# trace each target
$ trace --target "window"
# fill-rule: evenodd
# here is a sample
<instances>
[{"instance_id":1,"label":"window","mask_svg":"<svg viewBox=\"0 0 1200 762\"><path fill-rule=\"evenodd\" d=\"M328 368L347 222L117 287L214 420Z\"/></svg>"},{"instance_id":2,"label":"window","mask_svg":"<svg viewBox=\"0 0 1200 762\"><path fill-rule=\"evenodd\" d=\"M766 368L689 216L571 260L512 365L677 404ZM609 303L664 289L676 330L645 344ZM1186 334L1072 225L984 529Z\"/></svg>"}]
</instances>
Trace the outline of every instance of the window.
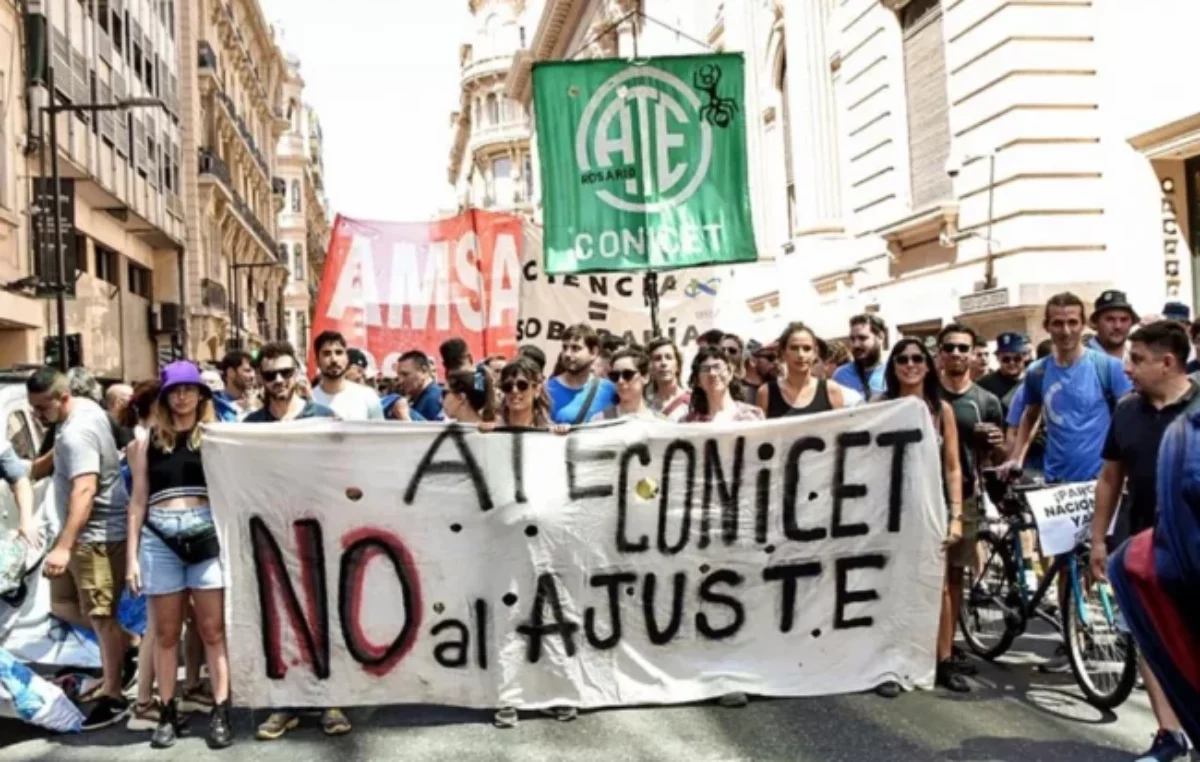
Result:
<instances>
[{"instance_id":1,"label":"window","mask_svg":"<svg viewBox=\"0 0 1200 762\"><path fill-rule=\"evenodd\" d=\"M526 30L525 26L520 26L518 30L519 36L519 44L520 48L524 49L527 45L526 38Z\"/></svg>"},{"instance_id":2,"label":"window","mask_svg":"<svg viewBox=\"0 0 1200 762\"><path fill-rule=\"evenodd\" d=\"M481 100L478 98L474 98L474 106L473 123L477 126L481 124Z\"/></svg>"},{"instance_id":3,"label":"window","mask_svg":"<svg viewBox=\"0 0 1200 762\"><path fill-rule=\"evenodd\" d=\"M499 104L495 93L489 93L486 98L487 118L490 125L495 125L500 123L499 112Z\"/></svg>"},{"instance_id":4,"label":"window","mask_svg":"<svg viewBox=\"0 0 1200 762\"><path fill-rule=\"evenodd\" d=\"M530 154L525 154L523 158L522 169L522 177L524 184L524 196L526 203L531 203L533 196L533 175L532 158Z\"/></svg>"},{"instance_id":5,"label":"window","mask_svg":"<svg viewBox=\"0 0 1200 762\"><path fill-rule=\"evenodd\" d=\"M291 208L294 213L300 213L302 208L301 191L299 180L293 180L291 183Z\"/></svg>"},{"instance_id":6,"label":"window","mask_svg":"<svg viewBox=\"0 0 1200 762\"><path fill-rule=\"evenodd\" d=\"M787 233L789 241L794 237L796 226L796 202L794 170L792 158L790 100L789 101L786 51L780 53L781 60L778 87L780 92L781 106L781 118L779 126L782 133L783 153L785 172L785 185L787 220Z\"/></svg>"},{"instance_id":7,"label":"window","mask_svg":"<svg viewBox=\"0 0 1200 762\"><path fill-rule=\"evenodd\" d=\"M119 253L98 243L95 245L96 277L103 281L115 286L119 285Z\"/></svg>"},{"instance_id":8,"label":"window","mask_svg":"<svg viewBox=\"0 0 1200 762\"><path fill-rule=\"evenodd\" d=\"M140 265L130 260L127 264L128 288L129 292L148 300L151 298L152 287L151 270Z\"/></svg>"},{"instance_id":9,"label":"window","mask_svg":"<svg viewBox=\"0 0 1200 762\"><path fill-rule=\"evenodd\" d=\"M513 187L511 174L512 170L511 161L509 157L502 157L494 160L492 167L493 183L493 200L502 204L510 204L513 199Z\"/></svg>"},{"instance_id":10,"label":"window","mask_svg":"<svg viewBox=\"0 0 1200 762\"><path fill-rule=\"evenodd\" d=\"M295 279L301 281L306 280L306 268L303 244L299 243L295 243L293 247L294 253L294 262L292 270Z\"/></svg>"},{"instance_id":11,"label":"window","mask_svg":"<svg viewBox=\"0 0 1200 762\"><path fill-rule=\"evenodd\" d=\"M34 432L24 411L16 410L9 414L7 422L7 437L18 457L25 460L33 460L37 455L34 439Z\"/></svg>"},{"instance_id":12,"label":"window","mask_svg":"<svg viewBox=\"0 0 1200 762\"><path fill-rule=\"evenodd\" d=\"M904 68L906 84L912 207L915 211L937 201L952 198L952 182L944 170L950 147L950 129L942 10L939 0L913 0L900 11L903 34Z\"/></svg>"}]
</instances>

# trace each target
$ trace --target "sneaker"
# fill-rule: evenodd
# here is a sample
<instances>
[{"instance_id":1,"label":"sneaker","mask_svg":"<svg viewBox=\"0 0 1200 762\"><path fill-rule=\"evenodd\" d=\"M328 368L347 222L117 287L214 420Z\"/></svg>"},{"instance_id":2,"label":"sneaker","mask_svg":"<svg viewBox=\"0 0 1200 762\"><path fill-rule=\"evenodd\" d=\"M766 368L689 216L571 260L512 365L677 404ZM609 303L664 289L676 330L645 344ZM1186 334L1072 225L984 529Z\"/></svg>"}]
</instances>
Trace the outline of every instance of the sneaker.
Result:
<instances>
[{"instance_id":1,"label":"sneaker","mask_svg":"<svg viewBox=\"0 0 1200 762\"><path fill-rule=\"evenodd\" d=\"M1046 674L1063 674L1070 671L1070 662L1065 647L1060 645L1056 650L1054 655L1046 662L1038 667L1039 672Z\"/></svg>"},{"instance_id":2,"label":"sneaker","mask_svg":"<svg viewBox=\"0 0 1200 762\"><path fill-rule=\"evenodd\" d=\"M577 708L568 706L557 706L546 708L541 710L542 714L552 717L561 722L568 722L577 719Z\"/></svg>"},{"instance_id":3,"label":"sneaker","mask_svg":"<svg viewBox=\"0 0 1200 762\"><path fill-rule=\"evenodd\" d=\"M134 705L127 726L128 730L134 732L153 731L160 721L162 710L162 703L158 697L153 697L150 702L144 704L139 702Z\"/></svg>"},{"instance_id":4,"label":"sneaker","mask_svg":"<svg viewBox=\"0 0 1200 762\"><path fill-rule=\"evenodd\" d=\"M495 711L493 719L493 725L498 728L504 729L513 728L517 726L519 719L518 711L514 708L510 707L505 707Z\"/></svg>"},{"instance_id":5,"label":"sneaker","mask_svg":"<svg viewBox=\"0 0 1200 762\"><path fill-rule=\"evenodd\" d=\"M187 721L186 717L180 714L178 698L166 703L162 709L159 722L155 728L151 738L150 747L158 749L164 749L172 747L180 736L185 734Z\"/></svg>"},{"instance_id":6,"label":"sneaker","mask_svg":"<svg viewBox=\"0 0 1200 762\"><path fill-rule=\"evenodd\" d=\"M228 748L232 744L233 736L229 716L229 699L223 702L215 705L211 714L209 730L206 739L207 747L214 750Z\"/></svg>"},{"instance_id":7,"label":"sneaker","mask_svg":"<svg viewBox=\"0 0 1200 762\"><path fill-rule=\"evenodd\" d=\"M322 713L321 720L321 726L324 733L328 736L336 736L346 734L352 731L352 726L349 720L341 710L336 708L328 708Z\"/></svg>"},{"instance_id":8,"label":"sneaker","mask_svg":"<svg viewBox=\"0 0 1200 762\"><path fill-rule=\"evenodd\" d=\"M1169 762L1186 758L1188 754L1188 743L1182 733L1160 729L1156 735L1150 749L1144 754L1136 758L1135 762Z\"/></svg>"},{"instance_id":9,"label":"sneaker","mask_svg":"<svg viewBox=\"0 0 1200 762\"><path fill-rule=\"evenodd\" d=\"M719 705L728 708L738 708L747 706L748 702L748 698L746 694L742 692L733 692L722 695L718 700Z\"/></svg>"},{"instance_id":10,"label":"sneaker","mask_svg":"<svg viewBox=\"0 0 1200 762\"><path fill-rule=\"evenodd\" d=\"M117 723L124 719L131 712L131 704L123 698L115 698L107 696L101 696L83 723L81 730L88 731L95 730L107 727Z\"/></svg>"},{"instance_id":11,"label":"sneaker","mask_svg":"<svg viewBox=\"0 0 1200 762\"><path fill-rule=\"evenodd\" d=\"M901 694L902 689L898 682L894 681L887 681L876 687L875 692L878 696L888 699L895 699Z\"/></svg>"},{"instance_id":12,"label":"sneaker","mask_svg":"<svg viewBox=\"0 0 1200 762\"><path fill-rule=\"evenodd\" d=\"M970 692L970 687L963 675L956 670L948 659L938 663L936 670L935 684L938 686L955 693L965 693Z\"/></svg>"},{"instance_id":13,"label":"sneaker","mask_svg":"<svg viewBox=\"0 0 1200 762\"><path fill-rule=\"evenodd\" d=\"M259 725L256 731L256 739L261 740L277 740L287 732L297 727L299 723L299 717L295 714L283 711L271 712L266 721Z\"/></svg>"}]
</instances>

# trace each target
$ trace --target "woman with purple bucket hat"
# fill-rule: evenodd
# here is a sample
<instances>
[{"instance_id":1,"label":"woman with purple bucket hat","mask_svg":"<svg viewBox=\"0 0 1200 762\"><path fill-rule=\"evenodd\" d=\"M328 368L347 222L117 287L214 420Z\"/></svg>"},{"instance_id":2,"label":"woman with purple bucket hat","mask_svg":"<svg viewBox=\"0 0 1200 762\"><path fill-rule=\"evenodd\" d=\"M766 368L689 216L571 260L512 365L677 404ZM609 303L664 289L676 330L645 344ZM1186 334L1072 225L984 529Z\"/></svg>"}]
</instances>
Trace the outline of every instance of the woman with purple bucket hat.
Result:
<instances>
[{"instance_id":1,"label":"woman with purple bucket hat","mask_svg":"<svg viewBox=\"0 0 1200 762\"><path fill-rule=\"evenodd\" d=\"M225 639L223 579L219 543L208 499L207 484L200 455L201 425L217 421L212 393L194 363L178 360L162 369L159 395L155 405L148 436L130 445L128 456L134 484L130 500L127 581L130 590L148 595L156 638L155 663L163 709L150 743L153 748L170 748L184 729L176 689L179 642L188 595L192 600L209 670L215 703L206 740L210 748L225 748L233 742L229 716L229 669Z\"/></svg>"}]
</instances>

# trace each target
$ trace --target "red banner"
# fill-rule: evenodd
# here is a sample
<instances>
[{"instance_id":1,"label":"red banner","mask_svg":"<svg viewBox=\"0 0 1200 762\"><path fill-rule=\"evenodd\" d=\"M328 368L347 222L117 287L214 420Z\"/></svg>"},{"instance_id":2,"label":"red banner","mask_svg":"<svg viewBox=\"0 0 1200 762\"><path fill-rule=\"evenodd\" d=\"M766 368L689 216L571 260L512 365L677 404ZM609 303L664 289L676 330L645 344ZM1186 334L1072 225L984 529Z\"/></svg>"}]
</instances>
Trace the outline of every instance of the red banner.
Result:
<instances>
[{"instance_id":1,"label":"red banner","mask_svg":"<svg viewBox=\"0 0 1200 762\"><path fill-rule=\"evenodd\" d=\"M354 220L339 215L335 222L322 275L310 340L326 330L340 331L352 347L363 349L371 360L371 369L392 374L392 366L402 353L415 349L437 358L440 344L451 337L463 337L477 362L492 353L514 353L520 282L521 220L514 216L472 210L452 218L426 223L397 223ZM315 375L315 354L309 346L309 376Z\"/></svg>"}]
</instances>

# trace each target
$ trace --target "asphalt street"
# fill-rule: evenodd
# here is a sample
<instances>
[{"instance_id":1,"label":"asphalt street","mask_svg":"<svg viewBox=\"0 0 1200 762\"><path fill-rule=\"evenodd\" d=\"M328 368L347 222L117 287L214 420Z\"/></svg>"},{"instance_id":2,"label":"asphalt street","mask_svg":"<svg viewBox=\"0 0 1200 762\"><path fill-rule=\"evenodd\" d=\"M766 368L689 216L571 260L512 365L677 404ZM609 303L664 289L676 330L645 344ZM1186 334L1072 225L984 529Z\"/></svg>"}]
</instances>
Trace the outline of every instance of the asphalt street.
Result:
<instances>
[{"instance_id":1,"label":"asphalt street","mask_svg":"<svg viewBox=\"0 0 1200 762\"><path fill-rule=\"evenodd\" d=\"M325 739L313 718L278 742L254 742L250 712L235 716L240 742L225 752L210 752L202 741L205 717L196 717L197 737L184 739L171 751L151 750L147 734L133 734L120 727L86 735L48 736L18 723L0 723L0 760L102 761L239 759L251 754L261 762L306 762L310 760L520 760L530 762L569 760L725 762L735 760L787 760L791 762L928 762L1125 762L1148 747L1155 726L1144 691L1138 690L1115 714L1098 711L1084 702L1070 675L1043 675L1034 667L1052 648L1052 640L1027 636L1018 642L1013 653L996 665L981 664L973 693L960 696L941 691L909 693L891 701L872 694L809 699L755 700L746 708L728 709L714 704L609 710L586 713L570 724L532 715L513 730L494 730L489 713L424 706L406 706L351 710L356 731L338 739Z\"/></svg>"}]
</instances>

